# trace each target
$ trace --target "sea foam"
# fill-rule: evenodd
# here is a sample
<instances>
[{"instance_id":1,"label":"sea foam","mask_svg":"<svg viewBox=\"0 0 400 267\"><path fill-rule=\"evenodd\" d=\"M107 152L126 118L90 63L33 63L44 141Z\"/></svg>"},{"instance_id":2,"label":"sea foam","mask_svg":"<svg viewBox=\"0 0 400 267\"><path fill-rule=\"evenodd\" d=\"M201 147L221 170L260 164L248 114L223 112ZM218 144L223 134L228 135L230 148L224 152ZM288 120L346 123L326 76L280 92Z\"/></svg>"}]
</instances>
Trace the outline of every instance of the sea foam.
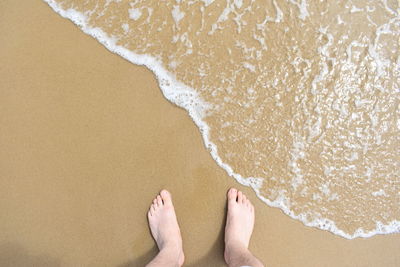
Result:
<instances>
[{"instance_id":1,"label":"sea foam","mask_svg":"<svg viewBox=\"0 0 400 267\"><path fill-rule=\"evenodd\" d=\"M383 222L375 219L375 226L366 230L361 226L351 233L338 227L336 222L322 216L312 217L306 212L295 212L286 190L277 191L275 198L269 197L263 191L267 185L265 177L242 175L227 162L228 156L223 159L218 151L218 145L210 139L212 134L207 118L209 114L215 112L219 107L209 101L191 86L183 83L176 75L165 67L165 63L159 57L144 53L137 53L130 50L118 43L118 39L107 33L100 27L90 26L88 16L74 8L63 9L59 2L54 0L44 0L60 15L71 20L87 34L92 36L112 52L118 54L135 65L144 65L155 74L162 92L167 99L178 106L187 110L190 116L200 129L205 145L216 162L240 183L253 188L259 198L270 206L279 208L286 214L301 221L308 226L320 228L346 238L369 237L378 234L400 232L400 221L396 219ZM299 191L304 183L304 171L300 166L309 145L316 140L320 140L324 127L328 127L333 121L323 125L322 109L323 105L318 102L312 111L319 116L318 120L305 122L305 128L309 133L306 139L302 136L293 134L293 148L289 154L289 165L293 172L293 178L290 185ZM320 70L311 80L311 93L317 97L321 94L319 84L330 77L334 72L332 65L337 58L331 54L332 50L333 36L326 28L320 28L320 38L325 39L324 44L317 49L321 56ZM390 31L390 22L377 28L375 41L367 45L369 53L374 61L378 77L384 74L390 64L379 53L379 37ZM239 15L237 9L245 8L242 1L234 1L222 10L215 23L211 25L207 35L211 35L224 28L220 25L230 20L230 14ZM241 65L251 73L255 73L259 65L253 60L261 55L244 43L236 42L248 60ZM277 2L273 0L272 5L275 11L275 17L271 14L266 14L264 20L256 24L259 30L274 27L269 23L280 23L284 18L284 14ZM314 192L313 197L315 201L321 200L324 195L331 201L341 199L338 195L330 190L330 182L319 186L321 192ZM342 67L343 71L352 71L353 66L350 62L355 52L353 47L365 47L366 45L354 40L346 49L348 63L344 62ZM308 7L307 1L303 0L299 2L291 1L298 9L299 13L298 18L303 21L313 14ZM296 60L290 63L307 77L309 71L303 66L310 66L305 57L297 56ZM175 5L170 14L178 27L183 21L186 13L180 9L180 5ZM332 104L333 109L337 108L340 116L347 119L349 113L347 105L332 99ZM351 172L352 165L339 167L335 166L325 167L324 174L329 175L339 169L344 172ZM129 14L132 20L139 20L143 15L140 9L131 6ZM274 98L278 107L282 107L286 97L277 94ZM397 23L398 19L398 11L391 9L384 0L387 8L396 15L391 21ZM385 192L380 189L371 194L375 197L383 197ZM350 162L358 159L358 154L352 153L346 158ZM345 99L348 92L341 89L335 93ZM300 104L308 100L301 95L295 97ZM205 7L215 5L215 1L203 1ZM250 97L255 97L254 89L250 87L247 91ZM129 32L129 24L122 24L124 32ZM178 67L178 61L171 61L170 67ZM281 180L271 176L267 183ZM336 17L342 24L346 24L341 15ZM185 35L181 34L178 40L185 42ZM309 194L304 186L301 191L303 195ZM362 105L362 100L356 100L355 105ZM355 13L360 11L353 8L348 12ZM324 144L333 145L327 140L323 140ZM203 65L201 73L206 73L206 69ZM268 43L262 48L268 51ZM262 44L260 37L254 37ZM247 24L237 24L238 28ZM247 123L251 123L256 119L250 119ZM357 118L356 113L351 113L353 117ZM225 96L228 102L231 96ZM398 178L394 186L398 186ZM276 79L275 84L281 84ZM287 92L293 90L287 87ZM252 142L258 141L254 137ZM231 124L224 123L227 127ZM348 147L353 145L348 142ZM397 201L399 196L393 200Z\"/></svg>"}]
</instances>

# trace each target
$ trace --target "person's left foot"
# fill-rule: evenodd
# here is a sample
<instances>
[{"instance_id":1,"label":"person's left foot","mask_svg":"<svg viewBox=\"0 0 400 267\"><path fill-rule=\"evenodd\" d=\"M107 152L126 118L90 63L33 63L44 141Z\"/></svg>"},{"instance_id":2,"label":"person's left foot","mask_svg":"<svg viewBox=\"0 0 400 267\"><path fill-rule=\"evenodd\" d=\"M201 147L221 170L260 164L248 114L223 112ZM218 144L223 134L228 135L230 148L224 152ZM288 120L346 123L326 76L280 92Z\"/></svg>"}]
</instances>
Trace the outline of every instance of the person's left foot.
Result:
<instances>
[{"instance_id":1,"label":"person's left foot","mask_svg":"<svg viewBox=\"0 0 400 267\"><path fill-rule=\"evenodd\" d=\"M177 262L180 267L184 261L184 255L182 247L182 240L180 230L175 213L170 193L166 190L162 190L158 196L154 199L152 204L148 212L148 217L150 229L160 251L168 251L168 253L172 258L176 258Z\"/></svg>"}]
</instances>

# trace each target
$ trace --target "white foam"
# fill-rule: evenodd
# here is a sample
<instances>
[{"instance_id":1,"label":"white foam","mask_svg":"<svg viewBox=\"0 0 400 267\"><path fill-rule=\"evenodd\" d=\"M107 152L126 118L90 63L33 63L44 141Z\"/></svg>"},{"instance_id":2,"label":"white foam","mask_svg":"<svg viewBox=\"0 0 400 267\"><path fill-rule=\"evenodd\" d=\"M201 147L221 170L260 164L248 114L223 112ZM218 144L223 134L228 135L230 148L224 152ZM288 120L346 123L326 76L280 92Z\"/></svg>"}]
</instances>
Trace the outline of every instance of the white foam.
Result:
<instances>
[{"instance_id":1,"label":"white foam","mask_svg":"<svg viewBox=\"0 0 400 267\"><path fill-rule=\"evenodd\" d=\"M202 1L206 7L214 2L214 0L202 0Z\"/></svg>"},{"instance_id":2,"label":"white foam","mask_svg":"<svg viewBox=\"0 0 400 267\"><path fill-rule=\"evenodd\" d=\"M235 7L236 6L239 10L241 8L243 4L243 0L234 0Z\"/></svg>"},{"instance_id":3,"label":"white foam","mask_svg":"<svg viewBox=\"0 0 400 267\"><path fill-rule=\"evenodd\" d=\"M385 75L386 75L386 72L387 68L390 68L390 60L387 59L386 60L384 56L379 54L378 49L379 45L379 41L381 37L381 35L395 33L390 29L390 25L400 22L400 17L397 15L386 23L380 26L376 29L376 33L374 43L369 45L368 50L369 54L373 59L375 64L378 77Z\"/></svg>"},{"instance_id":4,"label":"white foam","mask_svg":"<svg viewBox=\"0 0 400 267\"><path fill-rule=\"evenodd\" d=\"M340 24L344 24L344 22L340 15L337 15L337 23Z\"/></svg>"},{"instance_id":5,"label":"white foam","mask_svg":"<svg viewBox=\"0 0 400 267\"><path fill-rule=\"evenodd\" d=\"M290 204L285 191L279 192L279 196L273 201L266 198L261 194L260 190L263 185L263 178L251 177L244 178L239 174L234 172L231 166L222 161L218 154L218 150L215 144L210 141L209 136L209 126L202 120L210 107L209 104L202 100L197 92L191 88L177 81L172 73L169 72L162 67L162 63L155 58L148 55L143 55L137 54L123 47L116 44L116 40L110 37L103 31L99 28L92 28L88 26L87 19L85 15L74 9L63 10L55 0L43 0L55 11L63 17L68 18L81 28L83 32L94 37L108 49L136 65L143 65L150 69L156 76L163 94L168 100L181 107L186 109L193 120L200 129L205 145L216 162L241 184L253 188L258 198L270 206L280 208L284 213L293 218L302 221L306 226L315 227L320 229L329 231L337 235L350 239L358 237L369 237L378 234L384 234L400 232L400 221L393 221L385 225L380 222L376 222L376 229L371 231L366 231L360 227L352 236L346 233L337 227L333 221L323 218L317 218L311 221L307 219L307 214L302 214L296 215L290 209ZM273 2L277 10L277 15L275 22L282 20L283 15L279 8L274 0ZM183 18L182 12L177 12L174 18L177 23ZM227 19L228 12L224 11L221 15L220 19ZM321 190L327 192L325 188ZM207 1L208 4L213 1Z\"/></svg>"},{"instance_id":6,"label":"white foam","mask_svg":"<svg viewBox=\"0 0 400 267\"><path fill-rule=\"evenodd\" d=\"M142 14L141 9L137 8L132 8L128 10L129 14L129 17L134 20L138 20L141 16Z\"/></svg>"},{"instance_id":7,"label":"white foam","mask_svg":"<svg viewBox=\"0 0 400 267\"><path fill-rule=\"evenodd\" d=\"M174 5L174 7L172 11L172 16L175 21L176 25L178 25L181 20L182 20L185 15L185 13L181 11L180 12L180 8L179 5Z\"/></svg>"},{"instance_id":8,"label":"white foam","mask_svg":"<svg viewBox=\"0 0 400 267\"><path fill-rule=\"evenodd\" d=\"M283 13L281 9L279 7L275 0L273 0L273 4L276 11L276 16L277 17L273 18L269 16L266 16L262 22L258 24L257 25L257 29L261 31L264 31L266 26L266 23L269 22L273 22L278 23L282 21L283 19ZM263 41L262 44L264 43Z\"/></svg>"},{"instance_id":9,"label":"white foam","mask_svg":"<svg viewBox=\"0 0 400 267\"><path fill-rule=\"evenodd\" d=\"M350 11L350 13L362 12L364 10L361 8L357 8L357 7L353 5Z\"/></svg>"},{"instance_id":10,"label":"white foam","mask_svg":"<svg viewBox=\"0 0 400 267\"><path fill-rule=\"evenodd\" d=\"M125 23L123 25L122 23L122 28L126 34L127 33L129 32L129 24Z\"/></svg>"},{"instance_id":11,"label":"white foam","mask_svg":"<svg viewBox=\"0 0 400 267\"><path fill-rule=\"evenodd\" d=\"M379 190L371 193L371 194L376 197L379 196L386 196L386 192L382 189Z\"/></svg>"},{"instance_id":12,"label":"white foam","mask_svg":"<svg viewBox=\"0 0 400 267\"><path fill-rule=\"evenodd\" d=\"M243 65L244 67L252 72L255 72L256 66L254 66L254 65L247 62L244 62Z\"/></svg>"},{"instance_id":13,"label":"white foam","mask_svg":"<svg viewBox=\"0 0 400 267\"><path fill-rule=\"evenodd\" d=\"M227 1L227 6L222 12L215 23L211 26L211 30L207 33L210 35L214 34L214 33L218 28L218 24L222 22L227 20L230 13L231 13L232 9L228 2Z\"/></svg>"},{"instance_id":14,"label":"white foam","mask_svg":"<svg viewBox=\"0 0 400 267\"><path fill-rule=\"evenodd\" d=\"M293 0L290 0L290 2L298 7L299 11L299 15L298 17L303 20L305 20L309 15L309 13L307 9L307 1L305 0L301 0L301 2L299 3Z\"/></svg>"}]
</instances>

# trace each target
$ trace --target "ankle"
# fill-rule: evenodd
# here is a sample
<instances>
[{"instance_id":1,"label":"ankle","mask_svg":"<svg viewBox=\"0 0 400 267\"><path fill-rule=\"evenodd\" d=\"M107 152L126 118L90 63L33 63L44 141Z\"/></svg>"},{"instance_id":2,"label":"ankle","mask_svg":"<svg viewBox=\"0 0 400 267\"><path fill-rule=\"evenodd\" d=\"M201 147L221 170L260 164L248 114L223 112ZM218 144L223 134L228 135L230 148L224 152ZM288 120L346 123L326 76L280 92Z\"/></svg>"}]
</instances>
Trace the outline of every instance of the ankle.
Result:
<instances>
[{"instance_id":1,"label":"ankle","mask_svg":"<svg viewBox=\"0 0 400 267\"><path fill-rule=\"evenodd\" d=\"M184 254L181 246L174 244L169 244L160 249L159 254L160 255L164 255L166 259L167 258L168 258L167 263L168 261L168 266L182 266L184 261Z\"/></svg>"},{"instance_id":2,"label":"ankle","mask_svg":"<svg viewBox=\"0 0 400 267\"><path fill-rule=\"evenodd\" d=\"M164 251L165 250L171 253L172 252L178 252L182 251L182 244L179 242L169 240L165 242L162 242L160 247L159 248L160 251Z\"/></svg>"},{"instance_id":3,"label":"ankle","mask_svg":"<svg viewBox=\"0 0 400 267\"><path fill-rule=\"evenodd\" d=\"M230 239L225 239L225 251L226 249L231 250L248 250L248 245L239 239L233 238L228 238Z\"/></svg>"},{"instance_id":4,"label":"ankle","mask_svg":"<svg viewBox=\"0 0 400 267\"><path fill-rule=\"evenodd\" d=\"M236 256L240 255L244 255L249 253L249 251L247 247L241 243L240 242L230 241L226 241L225 243L224 258L226 262L228 265L233 261L234 261Z\"/></svg>"}]
</instances>

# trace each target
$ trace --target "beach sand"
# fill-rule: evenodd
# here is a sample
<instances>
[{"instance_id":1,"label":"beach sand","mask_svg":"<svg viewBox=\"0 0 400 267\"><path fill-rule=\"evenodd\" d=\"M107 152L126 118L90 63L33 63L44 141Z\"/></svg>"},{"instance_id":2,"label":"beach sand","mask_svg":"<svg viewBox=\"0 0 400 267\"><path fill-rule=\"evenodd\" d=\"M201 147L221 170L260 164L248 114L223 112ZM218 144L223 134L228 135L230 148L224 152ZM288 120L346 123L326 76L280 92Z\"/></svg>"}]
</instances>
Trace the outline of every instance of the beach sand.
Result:
<instances>
[{"instance_id":1,"label":"beach sand","mask_svg":"<svg viewBox=\"0 0 400 267\"><path fill-rule=\"evenodd\" d=\"M280 210L269 207L260 201L251 190L238 184L215 163L204 146L200 133L185 111L171 104L163 97L153 74L144 67L135 66L109 51L91 37L86 35L70 21L62 18L40 0L18 1L6 0L0 2L0 81L0 266L142 266L158 252L147 227L146 212L153 197L164 187L172 193L184 241L187 266L223 266L223 232L226 209L225 194L229 187L234 186L245 192L256 207L256 224L250 248L267 266L400 266L400 234L381 235L366 239L347 240L327 232L307 227L283 214Z\"/></svg>"}]
</instances>

